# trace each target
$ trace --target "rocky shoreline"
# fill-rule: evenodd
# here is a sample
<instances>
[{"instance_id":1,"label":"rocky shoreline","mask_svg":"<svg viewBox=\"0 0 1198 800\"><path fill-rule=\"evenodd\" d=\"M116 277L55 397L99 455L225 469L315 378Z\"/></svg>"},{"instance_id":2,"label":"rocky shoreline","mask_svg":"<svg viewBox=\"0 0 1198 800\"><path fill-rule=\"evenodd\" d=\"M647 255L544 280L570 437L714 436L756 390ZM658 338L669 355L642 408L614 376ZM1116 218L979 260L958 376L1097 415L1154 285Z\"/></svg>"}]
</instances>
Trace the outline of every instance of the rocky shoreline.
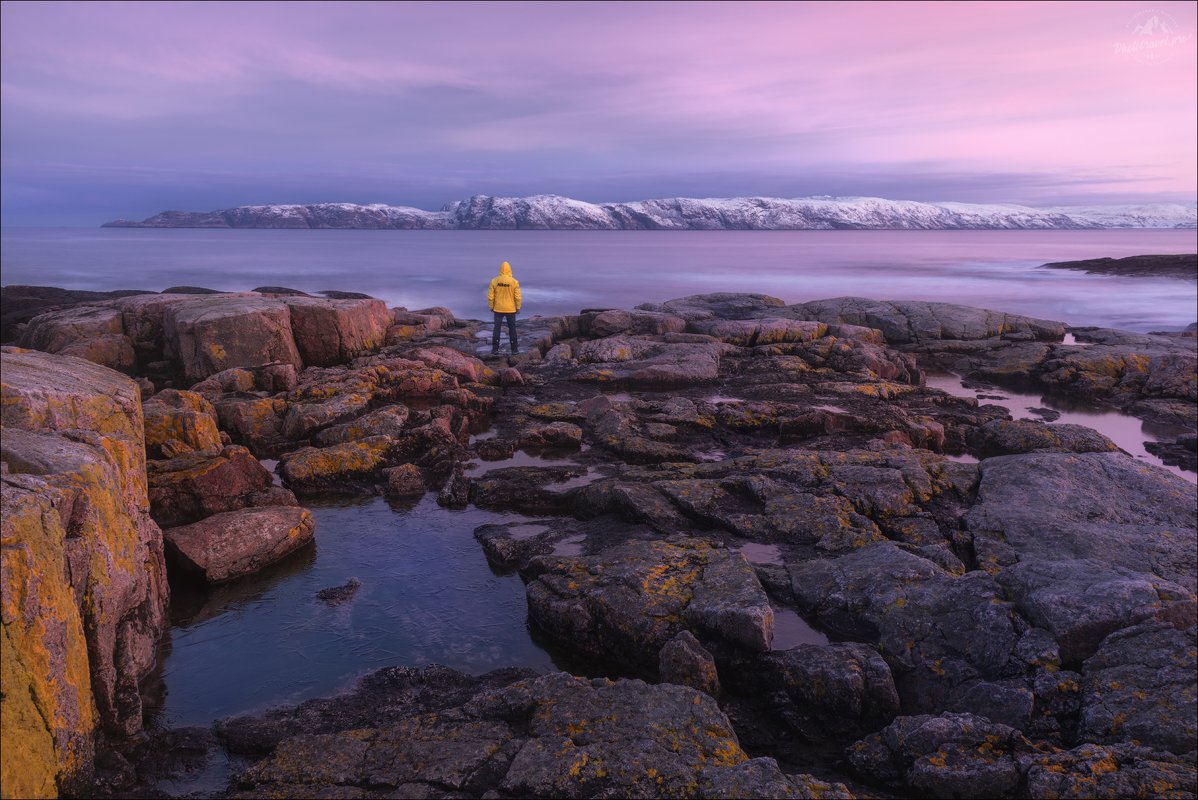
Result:
<instances>
[{"instance_id":1,"label":"rocky shoreline","mask_svg":"<svg viewBox=\"0 0 1198 800\"><path fill-rule=\"evenodd\" d=\"M1092 428L1014 419L1003 405L952 396L925 384L929 368L1094 403L1183 432L1161 446L1193 471L1198 383L1194 334L1130 334L947 304L843 298L792 305L762 294L703 295L635 308L520 321L525 354L493 359L483 322L457 319L446 309L394 310L371 298L328 299L268 286L269 291L222 294L154 293L75 298L12 324L18 345L1 350L3 399L5 796L161 796L162 786L222 758L238 765L217 792L229 797L843 797L888 795L948 797L1195 796L1198 496L1193 483L1128 455ZM526 585L529 624L556 647L593 666L588 677L511 668L473 677L441 667L387 667L346 695L219 722L214 728L143 731L138 686L153 666L153 645L165 629L170 580L217 584L250 574L308 546L315 535L306 499L342 495L421 496L432 491L443 506L518 511L527 521L470 530L496 570L516 571ZM811 626L814 642L777 647L783 618ZM330 589L321 602L353 604L357 580ZM564 456L546 466L515 466L517 453ZM277 458L280 487L260 461Z\"/></svg>"}]
</instances>

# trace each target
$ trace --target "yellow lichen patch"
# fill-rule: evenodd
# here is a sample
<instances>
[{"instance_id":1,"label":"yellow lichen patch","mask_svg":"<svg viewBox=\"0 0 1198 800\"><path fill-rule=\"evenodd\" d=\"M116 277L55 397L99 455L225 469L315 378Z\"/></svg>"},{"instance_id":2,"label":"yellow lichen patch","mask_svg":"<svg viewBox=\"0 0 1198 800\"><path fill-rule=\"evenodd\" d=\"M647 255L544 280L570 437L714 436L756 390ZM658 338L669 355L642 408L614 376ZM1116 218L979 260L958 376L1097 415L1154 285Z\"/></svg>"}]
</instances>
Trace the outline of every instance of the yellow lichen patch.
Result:
<instances>
[{"instance_id":1,"label":"yellow lichen patch","mask_svg":"<svg viewBox=\"0 0 1198 800\"><path fill-rule=\"evenodd\" d=\"M0 570L3 628L1 663L4 692L0 705L0 782L5 797L57 797L59 784L69 783L91 760L92 734L96 719L83 626L71 587L67 583L63 542L67 536L54 503L63 503L67 497L46 486L37 492L4 487L4 512L0 538Z\"/></svg>"},{"instance_id":2,"label":"yellow lichen patch","mask_svg":"<svg viewBox=\"0 0 1198 800\"><path fill-rule=\"evenodd\" d=\"M1118 765L1113 757L1108 756L1092 762L1089 766L1091 771L1095 775L1107 774L1118 770Z\"/></svg>"},{"instance_id":3,"label":"yellow lichen patch","mask_svg":"<svg viewBox=\"0 0 1198 800\"><path fill-rule=\"evenodd\" d=\"M212 342L207 346L208 353L214 364L222 364L227 357L227 353L224 347L218 343Z\"/></svg>"},{"instance_id":4,"label":"yellow lichen patch","mask_svg":"<svg viewBox=\"0 0 1198 800\"><path fill-rule=\"evenodd\" d=\"M176 440L193 451L218 452L222 446L215 416L191 410L170 408L148 403L145 407L145 434L146 446L153 452L154 448L160 448L170 440Z\"/></svg>"},{"instance_id":5,"label":"yellow lichen patch","mask_svg":"<svg viewBox=\"0 0 1198 800\"><path fill-rule=\"evenodd\" d=\"M292 454L283 462L282 469L283 474L289 482L306 483L316 483L339 477L359 477L371 474L386 464L386 456L395 443L390 438L380 436L367 438L323 448L305 448Z\"/></svg>"},{"instance_id":6,"label":"yellow lichen patch","mask_svg":"<svg viewBox=\"0 0 1198 800\"><path fill-rule=\"evenodd\" d=\"M549 402L535 406L528 412L532 416L543 419L560 420L569 419L578 415L573 404L564 402Z\"/></svg>"},{"instance_id":7,"label":"yellow lichen patch","mask_svg":"<svg viewBox=\"0 0 1198 800\"><path fill-rule=\"evenodd\" d=\"M730 739L724 739L715 745L712 751L712 761L716 764L722 766L734 766L748 760L748 757L735 742Z\"/></svg>"}]
</instances>

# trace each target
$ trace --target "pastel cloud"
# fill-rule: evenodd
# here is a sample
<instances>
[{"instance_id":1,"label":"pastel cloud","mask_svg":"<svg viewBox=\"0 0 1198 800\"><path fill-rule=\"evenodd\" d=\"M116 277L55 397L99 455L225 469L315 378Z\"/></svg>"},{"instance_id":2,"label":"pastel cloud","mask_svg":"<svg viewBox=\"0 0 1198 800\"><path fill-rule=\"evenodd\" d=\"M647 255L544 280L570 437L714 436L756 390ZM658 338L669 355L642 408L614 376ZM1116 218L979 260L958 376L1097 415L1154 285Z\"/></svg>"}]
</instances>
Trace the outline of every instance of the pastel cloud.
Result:
<instances>
[{"instance_id":1,"label":"pastel cloud","mask_svg":"<svg viewBox=\"0 0 1198 800\"><path fill-rule=\"evenodd\" d=\"M1136 38L1130 23L1149 7L1141 3L552 4L14 3L3 4L3 186L6 223L49 218L95 221L174 207L339 199L435 206L468 193L559 192L597 201L673 195L867 193L935 200L1057 201L1147 199L1192 201L1196 190L1195 5L1186 2L1153 4L1175 22L1177 35L1157 64L1118 49Z\"/></svg>"}]
</instances>

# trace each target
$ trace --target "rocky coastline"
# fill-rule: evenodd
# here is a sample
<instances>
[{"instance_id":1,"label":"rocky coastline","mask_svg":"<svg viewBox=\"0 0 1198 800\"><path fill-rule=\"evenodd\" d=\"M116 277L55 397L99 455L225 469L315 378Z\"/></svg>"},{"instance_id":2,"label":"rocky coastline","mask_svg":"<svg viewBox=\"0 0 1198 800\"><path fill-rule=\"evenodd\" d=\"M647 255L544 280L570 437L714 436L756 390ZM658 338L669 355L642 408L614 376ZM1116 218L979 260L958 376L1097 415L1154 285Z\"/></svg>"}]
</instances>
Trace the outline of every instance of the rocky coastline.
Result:
<instances>
[{"instance_id":1,"label":"rocky coastline","mask_svg":"<svg viewBox=\"0 0 1198 800\"><path fill-rule=\"evenodd\" d=\"M312 297L279 286L228 294L196 290L83 297L5 288L3 368L3 796L164 796L163 785L221 758L236 766L214 794L229 797L1195 797L1198 498L1194 482L1130 456L1091 427L1015 419L1001 401L981 402L927 386L929 369L1099 405L1178 432L1160 448L1183 469L1195 470L1198 358L1194 333L1132 334L941 303L840 298L790 305L764 294L717 294L520 322L524 353L491 358L485 325L442 309L398 310L365 296ZM319 534L304 503L318 497L379 494L406 499L431 493L444 507L510 510L527 519L468 530L496 571L515 571L525 584L529 624L546 640L592 667L586 676L513 667L473 676L442 667L394 665L368 675L348 694L219 721L213 728L143 729L140 690L168 621L169 580L214 585L236 580L306 549ZM783 617L811 627L813 641L778 647ZM503 466L519 452L567 456L552 466ZM321 592L320 602L352 605L360 580ZM278 460L279 486L262 460Z\"/></svg>"}]
</instances>

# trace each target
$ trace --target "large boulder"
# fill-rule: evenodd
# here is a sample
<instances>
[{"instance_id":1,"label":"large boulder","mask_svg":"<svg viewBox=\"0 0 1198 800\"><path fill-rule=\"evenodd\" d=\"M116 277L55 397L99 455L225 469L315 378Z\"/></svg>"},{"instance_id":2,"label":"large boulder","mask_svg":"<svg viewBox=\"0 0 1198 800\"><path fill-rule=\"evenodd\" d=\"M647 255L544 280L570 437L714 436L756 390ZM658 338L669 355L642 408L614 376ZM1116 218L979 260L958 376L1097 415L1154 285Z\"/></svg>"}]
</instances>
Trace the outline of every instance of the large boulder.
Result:
<instances>
[{"instance_id":1,"label":"large boulder","mask_svg":"<svg viewBox=\"0 0 1198 800\"><path fill-rule=\"evenodd\" d=\"M590 656L611 660L651 676L659 668L658 655L663 646L685 628L704 639L720 641L753 651L768 651L773 637L773 610L753 571L743 556L701 540L681 538L665 541L631 542L588 557L535 557L525 569L530 622L561 645Z\"/></svg>"},{"instance_id":2,"label":"large boulder","mask_svg":"<svg viewBox=\"0 0 1198 800\"><path fill-rule=\"evenodd\" d=\"M396 437L402 433L409 417L409 409L403 404L391 404L377 409L349 422L326 428L315 436L316 445L325 446L352 441L370 436L382 435Z\"/></svg>"},{"instance_id":3,"label":"large boulder","mask_svg":"<svg viewBox=\"0 0 1198 800\"><path fill-rule=\"evenodd\" d=\"M282 434L289 439L306 439L318 430L353 418L365 411L372 399L368 389L364 391L356 391L352 389L338 393L328 398L313 402L294 402L289 405L282 422Z\"/></svg>"},{"instance_id":4,"label":"large boulder","mask_svg":"<svg viewBox=\"0 0 1198 800\"><path fill-rule=\"evenodd\" d=\"M260 457L273 457L279 448L286 449L290 441L282 434L283 422L287 407L286 399L278 397L262 397L250 394L225 396L215 402L215 408L221 428L230 432L235 440L240 442Z\"/></svg>"},{"instance_id":5,"label":"large boulder","mask_svg":"<svg viewBox=\"0 0 1198 800\"><path fill-rule=\"evenodd\" d=\"M168 556L182 571L196 575L210 583L219 583L256 572L313 540L315 524L311 515L306 509L294 505L247 509L216 514L193 524L168 529L165 534L166 551Z\"/></svg>"},{"instance_id":6,"label":"large boulder","mask_svg":"<svg viewBox=\"0 0 1198 800\"><path fill-rule=\"evenodd\" d=\"M610 310L594 314L589 320L589 331L592 336L605 337L624 333L658 335L668 333L680 333L686 330L686 321L674 315L649 311L639 311Z\"/></svg>"},{"instance_id":7,"label":"large boulder","mask_svg":"<svg viewBox=\"0 0 1198 800\"><path fill-rule=\"evenodd\" d=\"M166 309L174 304L191 300L195 295L177 294L145 294L116 299L103 304L119 311L121 315L123 332L130 339L139 358L145 363L163 359L166 350L165 321Z\"/></svg>"},{"instance_id":8,"label":"large boulder","mask_svg":"<svg viewBox=\"0 0 1198 800\"><path fill-rule=\"evenodd\" d=\"M1008 797L1014 795L1020 784L1019 756L1030 751L1030 744L1016 730L972 714L945 713L937 716L927 715L900 717L881 731L854 744L847 752L849 762L855 770L869 779L931 798L986 797Z\"/></svg>"},{"instance_id":9,"label":"large boulder","mask_svg":"<svg viewBox=\"0 0 1198 800\"><path fill-rule=\"evenodd\" d=\"M778 706L802 720L813 720L830 735L847 729L868 731L891 721L899 711L900 703L891 672L886 662L876 650L864 644L843 642L827 644L801 644L787 650L768 653L756 657L754 667L745 669L739 688L748 692L759 691L765 687L780 693Z\"/></svg>"},{"instance_id":10,"label":"large boulder","mask_svg":"<svg viewBox=\"0 0 1198 800\"><path fill-rule=\"evenodd\" d=\"M375 484L386 467L394 465L392 458L402 445L390 436L371 436L322 448L308 447L281 455L280 472L287 486L299 494L338 494L373 493Z\"/></svg>"},{"instance_id":11,"label":"large boulder","mask_svg":"<svg viewBox=\"0 0 1198 800\"><path fill-rule=\"evenodd\" d=\"M136 365L137 357L131 341L123 332L122 317L119 311L108 307L84 305L47 312L33 318L21 336L19 344L24 347L81 358L122 372L131 373Z\"/></svg>"},{"instance_id":12,"label":"large boulder","mask_svg":"<svg viewBox=\"0 0 1198 800\"><path fill-rule=\"evenodd\" d=\"M1198 649L1193 624L1185 632L1166 622L1152 620L1111 634L1102 643L1097 653L1085 662L1079 736L1080 740L1102 743L1134 742L1139 745L1180 754L1193 753L1198 737L1198 704L1195 675L1198 670Z\"/></svg>"},{"instance_id":13,"label":"large boulder","mask_svg":"<svg viewBox=\"0 0 1198 800\"><path fill-rule=\"evenodd\" d=\"M189 452L198 452L213 455L221 451L222 445L215 408L203 396L193 392L166 389L151 398L143 404L147 453L150 458L169 458Z\"/></svg>"},{"instance_id":14,"label":"large boulder","mask_svg":"<svg viewBox=\"0 0 1198 800\"><path fill-rule=\"evenodd\" d=\"M167 306L163 317L167 353L180 361L187 379L196 382L228 368L252 366L275 362L285 362L302 369L303 362L293 337L290 310L287 304L277 299L254 296L213 295L197 297Z\"/></svg>"},{"instance_id":15,"label":"large boulder","mask_svg":"<svg viewBox=\"0 0 1198 800\"><path fill-rule=\"evenodd\" d=\"M418 349L405 353L405 357L415 360L469 382L475 383L487 381L494 377L495 373L480 360L448 347L440 346L433 346Z\"/></svg>"},{"instance_id":16,"label":"large boulder","mask_svg":"<svg viewBox=\"0 0 1198 800\"><path fill-rule=\"evenodd\" d=\"M57 353L69 346L83 340L106 335L123 335L122 314L115 309L89 305L82 305L47 312L32 318L19 339L19 346L53 353Z\"/></svg>"},{"instance_id":17,"label":"large boulder","mask_svg":"<svg viewBox=\"0 0 1198 800\"><path fill-rule=\"evenodd\" d=\"M1017 645L1027 625L1003 599L1003 591L993 578L980 570L957 577L932 561L889 542L869 544L838 558L789 563L788 568L792 589L802 611L817 620L824 629L840 637L874 643L890 665L904 710L931 712L946 709L1018 716L1032 699L1028 689L1017 690L1013 696L1000 698L1002 707L994 709L995 693L977 692L978 682L989 683L1007 676L1015 666Z\"/></svg>"},{"instance_id":18,"label":"large boulder","mask_svg":"<svg viewBox=\"0 0 1198 800\"><path fill-rule=\"evenodd\" d=\"M58 509L69 502L70 494L29 476L5 475L0 481L4 513L0 522L0 534L4 543L0 573L3 620L0 662L4 691L0 704L0 738L4 755L0 763L0 779L6 797L56 797L61 789L77 789L87 780L94 753L93 732L97 723L82 615L69 582L63 577L70 574L64 544L68 535Z\"/></svg>"},{"instance_id":19,"label":"large boulder","mask_svg":"<svg viewBox=\"0 0 1198 800\"><path fill-rule=\"evenodd\" d=\"M211 515L259 505L296 505L291 493L274 486L271 474L244 446L228 446L216 455L199 452L188 453L171 459L149 462L149 496L153 517L163 528L192 523Z\"/></svg>"},{"instance_id":20,"label":"large boulder","mask_svg":"<svg viewBox=\"0 0 1198 800\"><path fill-rule=\"evenodd\" d=\"M103 304L106 299L128 296L155 293L144 290L120 290L109 292L64 289L52 287L9 284L0 288L0 344L12 344L19 335L17 326L24 324L40 314L59 306L79 304Z\"/></svg>"},{"instance_id":21,"label":"large boulder","mask_svg":"<svg viewBox=\"0 0 1198 800\"><path fill-rule=\"evenodd\" d=\"M383 301L375 299L357 299L335 300L290 296L283 301L290 310L291 329L303 363L318 366L329 366L347 362L356 357L368 354L382 345L391 322L391 314Z\"/></svg>"},{"instance_id":22,"label":"large boulder","mask_svg":"<svg viewBox=\"0 0 1198 800\"><path fill-rule=\"evenodd\" d=\"M89 769L86 754L96 721L118 736L141 730L142 712L138 684L154 665L158 640L166 626L167 589L161 532L150 517L146 491L144 429L138 385L123 375L84 360L4 347L0 352L5 496L3 566L5 792L20 796L19 785L33 790L56 782L63 788ZM90 679L79 683L78 640L83 639ZM26 698L40 711L33 717ZM45 760L29 761L35 751Z\"/></svg>"},{"instance_id":23,"label":"large boulder","mask_svg":"<svg viewBox=\"0 0 1198 800\"><path fill-rule=\"evenodd\" d=\"M1198 544L1198 494L1193 483L1119 453L1039 453L989 458L982 462L977 503L966 517L979 566L997 576L1008 597L1032 623L1053 633L1066 661L1077 662L1093 655L1106 635L1157 614L1165 605L1194 598Z\"/></svg>"}]
</instances>

